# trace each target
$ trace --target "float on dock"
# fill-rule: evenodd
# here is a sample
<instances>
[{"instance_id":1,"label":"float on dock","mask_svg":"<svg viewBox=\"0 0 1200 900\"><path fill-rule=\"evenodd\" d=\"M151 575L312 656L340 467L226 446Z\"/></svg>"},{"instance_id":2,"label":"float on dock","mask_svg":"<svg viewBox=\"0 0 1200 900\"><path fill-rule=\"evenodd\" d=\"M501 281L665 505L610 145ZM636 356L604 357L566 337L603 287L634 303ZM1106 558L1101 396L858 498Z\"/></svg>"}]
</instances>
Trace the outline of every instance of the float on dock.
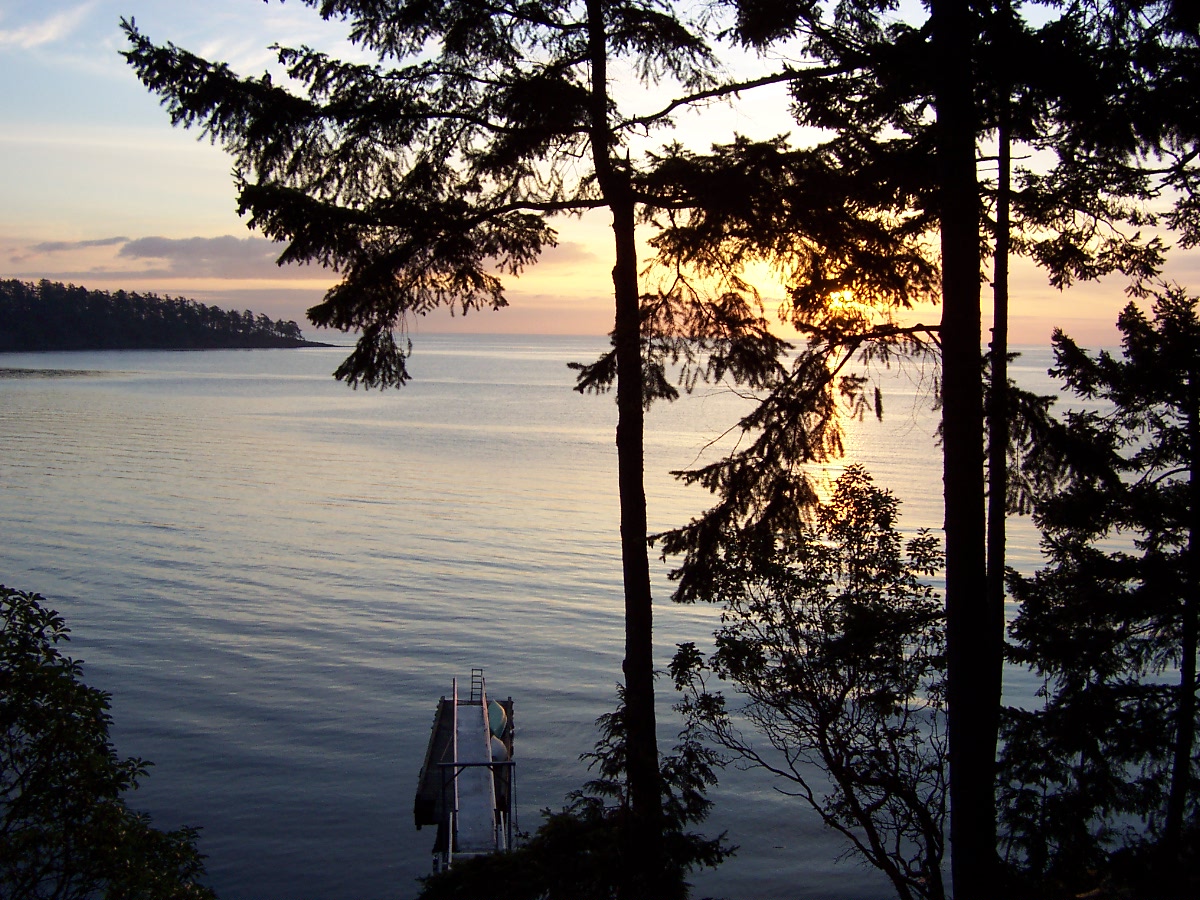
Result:
<instances>
[{"instance_id":1,"label":"float on dock","mask_svg":"<svg viewBox=\"0 0 1200 900\"><path fill-rule=\"evenodd\" d=\"M472 669L469 699L460 698L457 678L452 681L452 697L439 699L414 801L414 820L418 830L428 824L437 828L433 851L433 866L435 873L451 866L457 858L507 851L512 845L514 825L513 700L489 700L482 669Z\"/></svg>"}]
</instances>

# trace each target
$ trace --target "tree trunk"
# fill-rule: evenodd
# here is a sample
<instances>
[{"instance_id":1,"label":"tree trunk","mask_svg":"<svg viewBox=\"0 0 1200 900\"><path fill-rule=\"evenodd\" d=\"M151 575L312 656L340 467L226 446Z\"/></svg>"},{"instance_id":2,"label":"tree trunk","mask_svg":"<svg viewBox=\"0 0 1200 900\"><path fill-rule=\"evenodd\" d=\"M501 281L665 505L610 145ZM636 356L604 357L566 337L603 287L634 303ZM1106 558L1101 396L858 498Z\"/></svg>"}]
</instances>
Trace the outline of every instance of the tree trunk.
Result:
<instances>
[{"instance_id":1,"label":"tree trunk","mask_svg":"<svg viewBox=\"0 0 1200 900\"><path fill-rule=\"evenodd\" d=\"M943 435L946 548L947 667L953 894L962 900L983 900L996 894L994 780L996 736L990 689L999 660L986 593L982 388L980 364L979 193L975 170L976 119L973 98L972 29L967 4L961 0L934 0L931 4L932 50L937 66L935 94L943 286L942 350L943 354Z\"/></svg>"},{"instance_id":2,"label":"tree trunk","mask_svg":"<svg viewBox=\"0 0 1200 900\"><path fill-rule=\"evenodd\" d=\"M1009 441L1009 396L1007 375L1011 177L1011 143L1007 122L1002 121L998 129L998 170L993 287L994 304L990 367L989 401L987 411L988 456L987 529L987 606L991 621L989 627L990 640L997 642L991 683L986 692L986 710L995 720L987 727L998 734L1003 685L1003 661L1006 543L1007 479L1007 453Z\"/></svg>"},{"instance_id":3,"label":"tree trunk","mask_svg":"<svg viewBox=\"0 0 1200 900\"><path fill-rule=\"evenodd\" d=\"M1186 803L1192 779L1192 759L1195 736L1198 634L1197 611L1197 594L1200 587L1200 387L1194 373L1188 373L1188 445L1189 451L1188 536L1182 605L1180 674L1176 729L1170 782L1164 829L1164 844L1172 859L1172 863L1177 865Z\"/></svg>"},{"instance_id":4,"label":"tree trunk","mask_svg":"<svg viewBox=\"0 0 1200 900\"><path fill-rule=\"evenodd\" d=\"M613 207L618 256L614 274L617 298L616 327L618 425L617 432L621 520L621 538L625 604L626 654L623 664L626 692L627 757L629 790L634 820L628 836L632 853L631 873L641 885L633 890L632 897L656 898L661 865L661 795L654 700L653 620L648 554L646 505L643 478L644 457L642 368L633 204Z\"/></svg>"},{"instance_id":5,"label":"tree trunk","mask_svg":"<svg viewBox=\"0 0 1200 900\"><path fill-rule=\"evenodd\" d=\"M621 545L625 604L626 654L623 664L626 695L626 758L631 817L625 836L627 866L622 878L625 900L655 900L660 894L662 867L662 795L659 772L654 695L653 619L644 477L644 426L643 379L634 202L629 172L613 159L614 140L608 123L607 52L602 0L588 0L589 51L592 65L591 147L599 185L613 216L615 244L614 283L618 421L616 439L618 455Z\"/></svg>"}]
</instances>

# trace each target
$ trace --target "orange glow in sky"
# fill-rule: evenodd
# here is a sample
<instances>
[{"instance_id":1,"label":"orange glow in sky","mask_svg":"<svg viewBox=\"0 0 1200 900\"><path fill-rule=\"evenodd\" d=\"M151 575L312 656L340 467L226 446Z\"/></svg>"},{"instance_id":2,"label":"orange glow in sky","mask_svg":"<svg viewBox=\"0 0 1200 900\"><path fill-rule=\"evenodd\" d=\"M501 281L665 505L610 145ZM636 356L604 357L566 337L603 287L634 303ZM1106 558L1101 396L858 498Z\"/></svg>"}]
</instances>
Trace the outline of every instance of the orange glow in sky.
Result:
<instances>
[{"instance_id":1,"label":"orange glow in sky","mask_svg":"<svg viewBox=\"0 0 1200 900\"><path fill-rule=\"evenodd\" d=\"M215 0L190 5L167 0L15 0L0 6L0 83L4 83L4 128L0 133L0 278L49 279L109 290L122 289L179 296L304 322L304 313L336 279L329 273L308 267L280 269L273 264L279 250L250 232L236 214L230 161L221 149L170 125L166 114L124 63L118 19L131 16L152 40L173 42L246 73L259 73L272 64L271 42L348 50L338 31L305 5ZM409 323L413 333L443 331L602 334L612 329L611 238L604 213L556 221L561 243L519 278L507 280L510 308L465 316L442 313ZM1045 343L1058 324L1087 344L1112 343L1116 314L1126 302L1120 278L1058 292L1028 265L1016 264L1013 277L1011 343ZM738 103L681 116L677 130L662 139L681 137L700 150L737 132L763 138L789 130L786 94L781 90L744 96ZM1165 274L1188 287L1200 286L1200 252L1174 256ZM782 287L765 275L758 287L769 305L782 298ZM937 321L937 309L913 313L923 321ZM990 291L984 284L985 320Z\"/></svg>"}]
</instances>

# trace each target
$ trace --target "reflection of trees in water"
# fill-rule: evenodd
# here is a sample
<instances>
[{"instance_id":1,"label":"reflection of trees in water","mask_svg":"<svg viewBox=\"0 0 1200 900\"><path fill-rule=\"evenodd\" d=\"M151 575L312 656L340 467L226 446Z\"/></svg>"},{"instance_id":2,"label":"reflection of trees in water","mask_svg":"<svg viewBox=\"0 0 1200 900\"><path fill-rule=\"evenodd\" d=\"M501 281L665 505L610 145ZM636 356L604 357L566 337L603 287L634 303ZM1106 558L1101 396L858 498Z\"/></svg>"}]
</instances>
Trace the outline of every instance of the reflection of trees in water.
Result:
<instances>
[{"instance_id":1,"label":"reflection of trees in water","mask_svg":"<svg viewBox=\"0 0 1200 900\"><path fill-rule=\"evenodd\" d=\"M43 369L5 368L0 368L0 379L47 378L67 378L99 376L106 373L95 370Z\"/></svg>"}]
</instances>

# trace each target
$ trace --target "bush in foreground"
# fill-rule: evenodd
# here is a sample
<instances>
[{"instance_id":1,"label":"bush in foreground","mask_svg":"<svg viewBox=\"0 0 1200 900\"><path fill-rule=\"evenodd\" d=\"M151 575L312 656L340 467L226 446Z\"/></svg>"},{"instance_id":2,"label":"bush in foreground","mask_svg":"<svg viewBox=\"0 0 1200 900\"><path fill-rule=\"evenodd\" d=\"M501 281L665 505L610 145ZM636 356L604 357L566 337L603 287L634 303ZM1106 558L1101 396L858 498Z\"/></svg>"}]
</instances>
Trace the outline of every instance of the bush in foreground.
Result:
<instances>
[{"instance_id":1,"label":"bush in foreground","mask_svg":"<svg viewBox=\"0 0 1200 900\"><path fill-rule=\"evenodd\" d=\"M84 684L80 664L59 650L70 634L61 616L46 607L43 596L0 586L0 895L11 900L84 900L103 897L109 900L212 900L214 893L197 882L205 872L192 827L165 832L152 827L148 816L128 809L123 798L146 775L149 763L137 758L120 759L109 738L109 694Z\"/></svg>"}]
</instances>

